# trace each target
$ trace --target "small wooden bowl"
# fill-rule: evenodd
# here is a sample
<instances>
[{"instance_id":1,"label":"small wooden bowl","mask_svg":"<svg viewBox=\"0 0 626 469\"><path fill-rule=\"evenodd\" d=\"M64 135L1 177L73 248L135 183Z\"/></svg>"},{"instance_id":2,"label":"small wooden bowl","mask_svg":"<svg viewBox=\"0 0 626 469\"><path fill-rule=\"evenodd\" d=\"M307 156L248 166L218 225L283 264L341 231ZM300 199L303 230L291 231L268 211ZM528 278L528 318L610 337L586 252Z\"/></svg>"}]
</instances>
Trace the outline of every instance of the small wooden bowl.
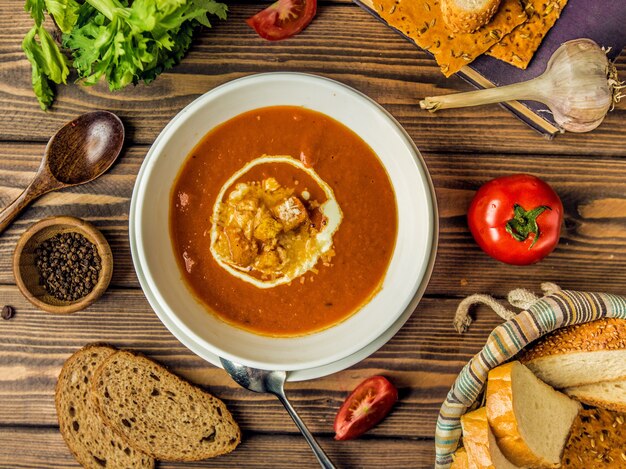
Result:
<instances>
[{"instance_id":1,"label":"small wooden bowl","mask_svg":"<svg viewBox=\"0 0 626 469\"><path fill-rule=\"evenodd\" d=\"M13 257L13 269L17 285L24 296L39 309L56 314L69 314L87 308L106 291L111 279L113 268L113 260L110 246L100 231L91 224L75 217L61 216L44 219L38 222L27 229L18 241ZM101 262L101 268L97 283L89 294L73 302L60 300L47 293L40 283L40 275L35 264L36 248L44 241L58 234L69 232L76 232L82 235L96 246Z\"/></svg>"}]
</instances>

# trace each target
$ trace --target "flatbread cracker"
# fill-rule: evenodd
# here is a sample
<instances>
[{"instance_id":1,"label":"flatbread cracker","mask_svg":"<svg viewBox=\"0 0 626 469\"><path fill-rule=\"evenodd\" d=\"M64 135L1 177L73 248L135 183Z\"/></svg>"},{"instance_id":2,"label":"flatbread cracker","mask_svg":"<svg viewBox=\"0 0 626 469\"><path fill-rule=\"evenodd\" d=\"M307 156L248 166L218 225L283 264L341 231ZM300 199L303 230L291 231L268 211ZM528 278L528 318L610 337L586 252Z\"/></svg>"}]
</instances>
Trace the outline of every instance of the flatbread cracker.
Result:
<instances>
[{"instance_id":1,"label":"flatbread cracker","mask_svg":"<svg viewBox=\"0 0 626 469\"><path fill-rule=\"evenodd\" d=\"M489 23L472 33L455 33L449 30L442 17L439 0L372 0L372 7L388 24L413 40L417 45L433 54L443 73L447 77L455 73L489 49L515 28L526 20L527 16L518 0L503 0L497 12Z\"/></svg>"},{"instance_id":2,"label":"flatbread cracker","mask_svg":"<svg viewBox=\"0 0 626 469\"><path fill-rule=\"evenodd\" d=\"M503 38L501 42L494 45L486 54L522 69L526 69L547 33L555 23L568 0L522 0L527 14L529 18L527 22L519 26L511 33Z\"/></svg>"}]
</instances>

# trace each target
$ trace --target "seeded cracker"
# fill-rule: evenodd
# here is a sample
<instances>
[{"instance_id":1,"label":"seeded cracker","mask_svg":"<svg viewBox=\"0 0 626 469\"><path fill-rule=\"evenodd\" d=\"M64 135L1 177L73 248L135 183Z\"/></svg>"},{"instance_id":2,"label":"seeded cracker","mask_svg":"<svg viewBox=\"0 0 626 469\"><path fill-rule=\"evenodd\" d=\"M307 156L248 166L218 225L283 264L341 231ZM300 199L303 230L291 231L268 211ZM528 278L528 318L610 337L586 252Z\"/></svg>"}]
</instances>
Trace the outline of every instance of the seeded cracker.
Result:
<instances>
[{"instance_id":1,"label":"seeded cracker","mask_svg":"<svg viewBox=\"0 0 626 469\"><path fill-rule=\"evenodd\" d=\"M499 9L490 22L473 33L455 33L449 30L442 19L439 0L373 0L373 8L388 24L413 40L417 45L433 54L443 73L447 77L455 73L489 49L517 26L526 21L527 17L518 0L503 0Z\"/></svg>"},{"instance_id":2,"label":"seeded cracker","mask_svg":"<svg viewBox=\"0 0 626 469\"><path fill-rule=\"evenodd\" d=\"M521 0L529 19L527 22L519 26L511 33L503 38L501 42L493 46L486 54L522 69L526 69L531 60L547 33L555 23L568 0Z\"/></svg>"}]
</instances>

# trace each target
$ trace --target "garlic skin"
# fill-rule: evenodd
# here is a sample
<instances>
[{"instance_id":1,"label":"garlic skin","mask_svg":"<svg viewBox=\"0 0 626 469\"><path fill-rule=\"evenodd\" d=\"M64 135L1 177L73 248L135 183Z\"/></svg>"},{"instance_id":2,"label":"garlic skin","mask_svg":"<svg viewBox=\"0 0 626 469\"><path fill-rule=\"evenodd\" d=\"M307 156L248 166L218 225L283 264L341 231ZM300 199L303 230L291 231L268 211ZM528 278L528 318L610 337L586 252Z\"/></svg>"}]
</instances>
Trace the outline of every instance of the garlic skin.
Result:
<instances>
[{"instance_id":1,"label":"garlic skin","mask_svg":"<svg viewBox=\"0 0 626 469\"><path fill-rule=\"evenodd\" d=\"M546 72L541 76L542 82L539 86L540 100L546 103L553 113L555 121L565 130L573 132L588 132L598 127L604 119L613 103L613 93L608 79L609 68L613 66L609 61L605 53L594 41L587 39L580 39L566 42L553 54L547 66Z\"/></svg>"},{"instance_id":2,"label":"garlic skin","mask_svg":"<svg viewBox=\"0 0 626 469\"><path fill-rule=\"evenodd\" d=\"M564 130L581 133L590 131L599 126L608 112L621 97L619 90L625 87L618 79L615 67L608 59L604 50L590 39L583 38L569 41L561 45L551 57L543 74L535 79L501 87L437 97L429 97L419 102L421 108L433 111L441 109L470 106L518 100L529 100L541 102L549 107L557 124Z\"/></svg>"}]
</instances>

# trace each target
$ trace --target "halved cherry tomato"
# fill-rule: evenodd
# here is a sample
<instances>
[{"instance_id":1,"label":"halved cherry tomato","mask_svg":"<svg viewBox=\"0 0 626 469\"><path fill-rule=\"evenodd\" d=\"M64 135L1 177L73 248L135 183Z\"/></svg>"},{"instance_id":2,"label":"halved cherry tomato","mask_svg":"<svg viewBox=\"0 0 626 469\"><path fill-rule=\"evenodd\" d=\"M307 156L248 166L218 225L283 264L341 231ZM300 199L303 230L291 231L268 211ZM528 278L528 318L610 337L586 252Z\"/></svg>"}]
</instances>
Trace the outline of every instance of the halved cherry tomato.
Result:
<instances>
[{"instance_id":1,"label":"halved cherry tomato","mask_svg":"<svg viewBox=\"0 0 626 469\"><path fill-rule=\"evenodd\" d=\"M317 0L278 0L270 6L253 16L247 19L246 23L258 33L261 37L271 41L286 39L302 31L311 21L316 14Z\"/></svg>"},{"instance_id":2,"label":"halved cherry tomato","mask_svg":"<svg viewBox=\"0 0 626 469\"><path fill-rule=\"evenodd\" d=\"M362 382L348 397L341 407L334 421L335 440L346 440L356 438L380 422L389 412L398 399L397 389L383 376L374 376Z\"/></svg>"},{"instance_id":3,"label":"halved cherry tomato","mask_svg":"<svg viewBox=\"0 0 626 469\"><path fill-rule=\"evenodd\" d=\"M468 213L468 222L470 230L479 246L490 256L505 263L517 265L527 265L540 261L552 251L559 241L561 227L563 219L563 208L562 203L555 191L546 183L537 177L526 174L517 174L503 177L489 181L479 189L470 205Z\"/></svg>"}]
</instances>

